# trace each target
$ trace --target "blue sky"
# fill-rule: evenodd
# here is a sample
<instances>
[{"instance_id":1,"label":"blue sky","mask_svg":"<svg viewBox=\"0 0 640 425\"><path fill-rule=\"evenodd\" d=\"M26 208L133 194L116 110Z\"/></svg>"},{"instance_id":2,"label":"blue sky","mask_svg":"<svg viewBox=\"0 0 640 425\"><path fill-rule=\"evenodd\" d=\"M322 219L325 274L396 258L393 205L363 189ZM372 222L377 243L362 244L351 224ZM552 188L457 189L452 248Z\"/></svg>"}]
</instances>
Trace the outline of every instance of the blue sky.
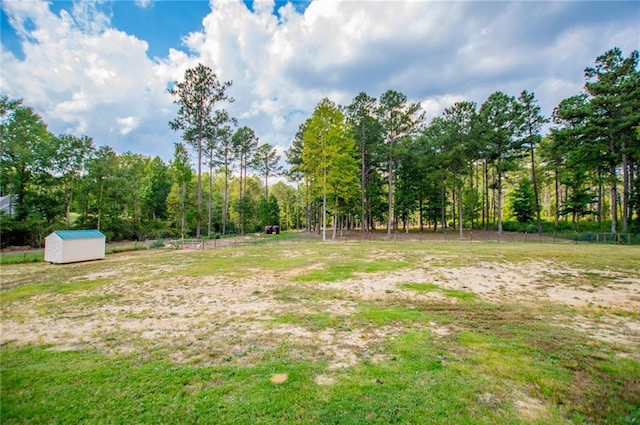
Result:
<instances>
[{"instance_id":1,"label":"blue sky","mask_svg":"<svg viewBox=\"0 0 640 425\"><path fill-rule=\"evenodd\" d=\"M183 37L194 31L200 31L202 27L202 19L212 11L208 0L167 0L144 2L138 2L131 0L118 0L110 2L105 2L97 5L98 9L111 16L111 23L114 27L147 41L149 45L148 56L161 58L167 54L170 47L179 46ZM18 57L24 59L21 43L21 39L10 24L6 12L0 8L1 18L2 41L3 47L11 51ZM53 1L50 5L51 12L58 14L63 10L70 11L73 7L73 1ZM309 1L296 1L292 3L298 12L304 12ZM287 1L278 0L274 2L273 14L277 16L279 8L287 4ZM253 12L253 1L242 1L249 10Z\"/></svg>"},{"instance_id":2,"label":"blue sky","mask_svg":"<svg viewBox=\"0 0 640 425\"><path fill-rule=\"evenodd\" d=\"M392 88L421 103L430 120L456 101L469 100L480 104L497 89L516 96L524 89L535 93L544 113L549 114L561 99L582 91L584 67L592 65L596 57L614 46L620 47L625 55L640 47L640 1L565 1L547 2L386 0L318 0L311 2L217 0L167 1L139 0L67 1L1 0L0 93L21 99L43 116L53 133L85 134L93 138L96 146L109 145L119 152L129 151L171 159L174 144L181 137L167 126L177 111L165 89L173 82L182 79L185 70L201 62L213 68L220 79L234 81L230 93L237 101L225 106L241 125L253 127L262 141L277 146L281 152L288 147L300 123L310 115L318 101L325 96L345 105L361 90L375 97Z\"/></svg>"}]
</instances>

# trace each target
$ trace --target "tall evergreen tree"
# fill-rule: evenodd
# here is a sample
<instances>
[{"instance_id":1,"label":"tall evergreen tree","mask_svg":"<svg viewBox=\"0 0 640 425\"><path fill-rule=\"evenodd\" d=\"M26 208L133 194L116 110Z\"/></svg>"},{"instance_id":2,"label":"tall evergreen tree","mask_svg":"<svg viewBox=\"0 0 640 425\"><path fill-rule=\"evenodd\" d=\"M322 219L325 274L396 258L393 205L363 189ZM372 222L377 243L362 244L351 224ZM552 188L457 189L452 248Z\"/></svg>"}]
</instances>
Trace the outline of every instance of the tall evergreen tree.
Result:
<instances>
[{"instance_id":1,"label":"tall evergreen tree","mask_svg":"<svg viewBox=\"0 0 640 425\"><path fill-rule=\"evenodd\" d=\"M251 162L252 168L263 176L264 176L265 186L265 200L269 198L268 185L268 180L269 176L275 177L281 175L283 171L281 166L279 165L280 157L277 153L276 149L271 145L266 143L258 147Z\"/></svg>"},{"instance_id":2,"label":"tall evergreen tree","mask_svg":"<svg viewBox=\"0 0 640 425\"><path fill-rule=\"evenodd\" d=\"M360 164L361 210L360 214L361 224L361 232L366 233L368 229L369 218L367 212L371 204L371 196L374 190L368 190L373 183L374 163L377 159L382 141L382 129L380 123L375 116L378 105L377 100L361 91L345 109L347 119L353 130L354 137L360 154Z\"/></svg>"},{"instance_id":3,"label":"tall evergreen tree","mask_svg":"<svg viewBox=\"0 0 640 425\"><path fill-rule=\"evenodd\" d=\"M398 142L404 138L415 134L422 124L424 119L424 114L421 110L420 104L416 102L408 102L406 95L392 90L388 90L380 97L377 115L383 129L384 139L387 157L388 199L387 234L391 235L394 219L394 197L395 163L398 152Z\"/></svg>"},{"instance_id":4,"label":"tall evergreen tree","mask_svg":"<svg viewBox=\"0 0 640 425\"><path fill-rule=\"evenodd\" d=\"M479 112L479 132L482 142L483 150L487 156L488 160L494 163L497 179L496 183L497 195L497 209L498 233L501 234L503 230L503 179L505 174L513 165L512 161L519 151L519 145L514 141L516 116L514 108L515 99L501 92L494 92L482 105Z\"/></svg>"},{"instance_id":5,"label":"tall evergreen tree","mask_svg":"<svg viewBox=\"0 0 640 425\"><path fill-rule=\"evenodd\" d=\"M533 188L533 185L529 178L523 177L519 181L517 186L511 196L512 198L511 210L513 215L519 223L530 223L533 219L535 215L535 200Z\"/></svg>"},{"instance_id":6,"label":"tall evergreen tree","mask_svg":"<svg viewBox=\"0 0 640 425\"><path fill-rule=\"evenodd\" d=\"M218 148L217 152L213 159L217 164L221 166L224 176L223 200L222 213L222 234L225 235L227 228L229 197L229 179L231 175L233 164L236 158L236 154L233 142L233 129L229 126L224 126L216 132L216 137Z\"/></svg>"},{"instance_id":7,"label":"tall evergreen tree","mask_svg":"<svg viewBox=\"0 0 640 425\"><path fill-rule=\"evenodd\" d=\"M186 231L187 200L188 198L188 186L192 178L192 172L187 149L182 143L175 143L174 148L174 157L170 164L170 168L173 176L174 184L172 188L173 195L169 203L175 219L179 227L183 239Z\"/></svg>"},{"instance_id":8,"label":"tall evergreen tree","mask_svg":"<svg viewBox=\"0 0 640 425\"><path fill-rule=\"evenodd\" d=\"M463 101L456 103L450 107L445 109L443 116L445 120L445 145L441 155L448 173L451 177L457 203L458 214L459 236L463 238L463 190L465 182L471 171L472 154L475 147L473 144L473 136L474 126L476 122L476 105L472 102Z\"/></svg>"},{"instance_id":9,"label":"tall evergreen tree","mask_svg":"<svg viewBox=\"0 0 640 425\"><path fill-rule=\"evenodd\" d=\"M243 125L233 134L232 141L236 157L239 162L239 199L242 200L244 198L246 190L247 170L258 146L258 138L253 129ZM239 220L240 224L239 229L241 234L244 234L244 224L246 221L245 213L251 209L243 207L249 205L249 203L243 201L242 206L239 210L240 214Z\"/></svg>"},{"instance_id":10,"label":"tall evergreen tree","mask_svg":"<svg viewBox=\"0 0 640 425\"><path fill-rule=\"evenodd\" d=\"M196 237L199 238L201 232L202 200L202 159L206 137L212 133L216 125L216 120L214 115L214 106L223 101L234 101L226 93L228 88L232 85L232 81L220 82L211 68L199 63L195 68L186 69L183 82L176 82L175 86L168 91L175 97L174 103L179 104L178 117L168 123L173 130L183 130L183 139L197 151L197 214Z\"/></svg>"},{"instance_id":11,"label":"tall evergreen tree","mask_svg":"<svg viewBox=\"0 0 640 425\"><path fill-rule=\"evenodd\" d=\"M626 59L619 48L614 48L597 57L594 67L586 67L585 72L586 81L585 88L589 96L590 107L589 128L593 136L602 142L608 149L608 160L610 180L611 232L617 233L617 205L618 167L622 164L623 184L622 232L626 232L628 223L628 206L630 189L632 185L629 169L629 144L636 144L635 129L640 123L640 75L638 69L639 54L636 49Z\"/></svg>"},{"instance_id":12,"label":"tall evergreen tree","mask_svg":"<svg viewBox=\"0 0 640 425\"><path fill-rule=\"evenodd\" d=\"M542 137L541 133L543 125L550 121L541 113L541 109L536 100L534 94L525 90L521 92L517 102L518 136L523 147L529 151L531 168L531 180L533 188L537 229L538 233L542 234L542 227L539 188L535 157L535 151Z\"/></svg>"}]
</instances>

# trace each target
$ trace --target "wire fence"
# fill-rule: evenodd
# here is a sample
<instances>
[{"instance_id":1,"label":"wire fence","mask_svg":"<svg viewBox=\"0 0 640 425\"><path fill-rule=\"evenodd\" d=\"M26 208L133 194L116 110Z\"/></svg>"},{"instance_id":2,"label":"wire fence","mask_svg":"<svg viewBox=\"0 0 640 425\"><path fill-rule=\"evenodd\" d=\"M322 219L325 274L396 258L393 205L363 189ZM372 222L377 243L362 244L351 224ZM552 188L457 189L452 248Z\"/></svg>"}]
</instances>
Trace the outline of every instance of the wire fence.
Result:
<instances>
[{"instance_id":1,"label":"wire fence","mask_svg":"<svg viewBox=\"0 0 640 425\"><path fill-rule=\"evenodd\" d=\"M430 231L419 232L413 231L401 231L389 233L383 231L363 232L353 230L349 231L337 232L335 238L327 231L327 241L335 241L354 242L381 241L445 242L458 243L488 242L503 243L584 243L630 245L640 245L640 234L636 233L571 232L544 233L540 234L536 233L504 232L477 230L464 230L461 235L458 230ZM300 232L295 234L298 241L311 239L322 240L322 235L315 232Z\"/></svg>"},{"instance_id":2,"label":"wire fence","mask_svg":"<svg viewBox=\"0 0 640 425\"><path fill-rule=\"evenodd\" d=\"M481 242L498 243L519 243L574 244L582 243L620 245L640 245L640 234L636 233L573 232L541 233L503 232L465 229L461 234L458 230L446 229L437 231L427 230L422 232L414 231L400 231L389 233L381 230L366 232L362 232L358 230L349 230L337 231L334 238L332 231L327 231L325 241L329 243L351 243L379 241L384 242L418 242L477 243ZM254 233L246 235L206 240L184 240L184 246L181 240L172 241L172 247L185 250L209 249L276 244L283 242L323 241L322 232L289 231L278 234Z\"/></svg>"}]
</instances>

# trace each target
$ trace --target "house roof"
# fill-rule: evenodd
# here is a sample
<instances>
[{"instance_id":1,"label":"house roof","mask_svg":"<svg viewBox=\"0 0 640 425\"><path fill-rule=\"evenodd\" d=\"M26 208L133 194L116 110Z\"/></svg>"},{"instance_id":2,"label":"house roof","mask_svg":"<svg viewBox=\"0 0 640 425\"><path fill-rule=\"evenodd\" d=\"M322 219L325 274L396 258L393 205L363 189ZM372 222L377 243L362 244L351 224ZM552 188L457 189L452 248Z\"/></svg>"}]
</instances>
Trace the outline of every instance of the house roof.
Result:
<instances>
[{"instance_id":1,"label":"house roof","mask_svg":"<svg viewBox=\"0 0 640 425\"><path fill-rule=\"evenodd\" d=\"M64 240L79 239L89 239L102 238L102 239L106 238L104 234L98 230L60 230L52 232L54 233Z\"/></svg>"}]
</instances>

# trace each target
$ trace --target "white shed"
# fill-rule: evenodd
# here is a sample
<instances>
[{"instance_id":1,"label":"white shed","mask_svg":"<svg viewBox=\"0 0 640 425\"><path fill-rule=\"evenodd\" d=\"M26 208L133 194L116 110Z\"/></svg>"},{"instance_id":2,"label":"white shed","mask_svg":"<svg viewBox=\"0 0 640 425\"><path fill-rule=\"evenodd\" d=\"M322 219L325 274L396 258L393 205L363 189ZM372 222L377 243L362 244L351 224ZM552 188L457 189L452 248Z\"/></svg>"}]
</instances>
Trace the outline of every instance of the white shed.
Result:
<instances>
[{"instance_id":1,"label":"white shed","mask_svg":"<svg viewBox=\"0 0 640 425\"><path fill-rule=\"evenodd\" d=\"M105 242L106 238L104 234L98 230L62 230L60 231L55 231L45 238L45 246L44 261L54 263L68 263L101 259L105 259Z\"/></svg>"}]
</instances>

